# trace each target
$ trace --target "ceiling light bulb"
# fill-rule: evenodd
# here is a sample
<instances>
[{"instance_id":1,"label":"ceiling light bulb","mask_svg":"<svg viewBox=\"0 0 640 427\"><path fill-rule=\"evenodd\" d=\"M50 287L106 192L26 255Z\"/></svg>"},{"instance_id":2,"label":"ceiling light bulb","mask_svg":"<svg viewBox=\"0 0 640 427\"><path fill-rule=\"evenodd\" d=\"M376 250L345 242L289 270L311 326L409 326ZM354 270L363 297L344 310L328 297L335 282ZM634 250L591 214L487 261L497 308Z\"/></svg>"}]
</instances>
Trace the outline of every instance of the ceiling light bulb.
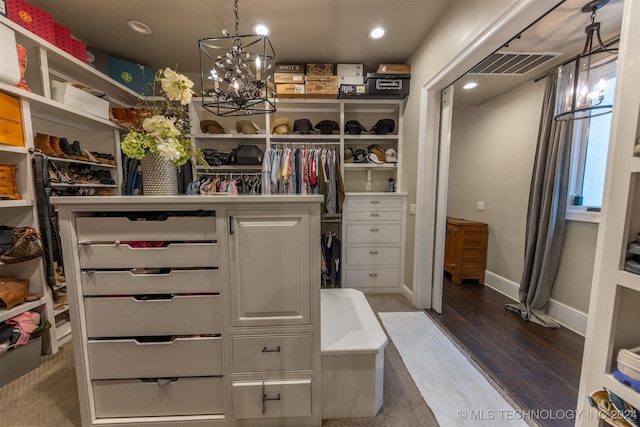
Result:
<instances>
[{"instance_id":1,"label":"ceiling light bulb","mask_svg":"<svg viewBox=\"0 0 640 427\"><path fill-rule=\"evenodd\" d=\"M150 35L152 32L151 28L147 25L139 21L135 20L128 20L127 23L130 29L140 34L146 35Z\"/></svg>"},{"instance_id":2,"label":"ceiling light bulb","mask_svg":"<svg viewBox=\"0 0 640 427\"><path fill-rule=\"evenodd\" d=\"M253 29L254 33L258 35L267 36L270 34L270 29L266 25L260 24L258 24L253 27Z\"/></svg>"},{"instance_id":3,"label":"ceiling light bulb","mask_svg":"<svg viewBox=\"0 0 640 427\"><path fill-rule=\"evenodd\" d=\"M369 37L372 39L379 39L383 37L386 33L386 29L382 27L377 27L372 29L369 33Z\"/></svg>"},{"instance_id":4,"label":"ceiling light bulb","mask_svg":"<svg viewBox=\"0 0 640 427\"><path fill-rule=\"evenodd\" d=\"M476 82L468 82L470 83L466 83L463 87L463 89L467 90L472 89L478 86L478 83Z\"/></svg>"}]
</instances>

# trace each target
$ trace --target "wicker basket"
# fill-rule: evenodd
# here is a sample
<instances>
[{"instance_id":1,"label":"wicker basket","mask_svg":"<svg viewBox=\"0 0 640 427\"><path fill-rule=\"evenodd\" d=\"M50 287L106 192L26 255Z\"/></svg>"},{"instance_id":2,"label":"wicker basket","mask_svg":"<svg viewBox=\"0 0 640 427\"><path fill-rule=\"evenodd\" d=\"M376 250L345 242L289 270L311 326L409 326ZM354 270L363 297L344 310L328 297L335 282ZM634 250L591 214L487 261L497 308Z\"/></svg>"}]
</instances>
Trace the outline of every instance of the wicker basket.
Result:
<instances>
[{"instance_id":1,"label":"wicker basket","mask_svg":"<svg viewBox=\"0 0 640 427\"><path fill-rule=\"evenodd\" d=\"M21 200L22 198L18 190L16 175L16 165L0 163L0 199L6 199Z\"/></svg>"}]
</instances>

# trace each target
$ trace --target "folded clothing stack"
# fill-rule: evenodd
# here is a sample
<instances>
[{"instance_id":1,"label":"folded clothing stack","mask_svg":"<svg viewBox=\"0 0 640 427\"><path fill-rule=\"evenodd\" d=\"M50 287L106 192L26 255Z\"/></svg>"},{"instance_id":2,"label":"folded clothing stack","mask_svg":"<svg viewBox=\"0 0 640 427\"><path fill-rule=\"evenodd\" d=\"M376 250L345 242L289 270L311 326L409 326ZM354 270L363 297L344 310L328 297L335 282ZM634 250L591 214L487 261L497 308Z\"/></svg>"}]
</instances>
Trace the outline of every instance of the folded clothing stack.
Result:
<instances>
[{"instance_id":1,"label":"folded clothing stack","mask_svg":"<svg viewBox=\"0 0 640 427\"><path fill-rule=\"evenodd\" d=\"M636 240L628 244L627 254L624 268L625 270L636 274L640 274L640 233L636 233Z\"/></svg>"}]
</instances>

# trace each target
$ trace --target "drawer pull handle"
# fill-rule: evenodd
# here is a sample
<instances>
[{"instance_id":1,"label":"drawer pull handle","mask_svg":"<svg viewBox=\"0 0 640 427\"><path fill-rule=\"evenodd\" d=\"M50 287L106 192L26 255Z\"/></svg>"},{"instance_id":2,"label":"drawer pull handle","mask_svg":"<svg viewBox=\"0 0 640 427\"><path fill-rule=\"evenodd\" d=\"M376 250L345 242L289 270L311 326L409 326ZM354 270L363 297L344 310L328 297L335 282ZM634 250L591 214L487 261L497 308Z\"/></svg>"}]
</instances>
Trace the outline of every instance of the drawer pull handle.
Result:
<instances>
[{"instance_id":1,"label":"drawer pull handle","mask_svg":"<svg viewBox=\"0 0 640 427\"><path fill-rule=\"evenodd\" d=\"M378 200L373 200L372 199L371 204L378 204L381 202Z\"/></svg>"},{"instance_id":2,"label":"drawer pull handle","mask_svg":"<svg viewBox=\"0 0 640 427\"><path fill-rule=\"evenodd\" d=\"M370 251L370 255L377 255L378 253L378 251Z\"/></svg>"},{"instance_id":3,"label":"drawer pull handle","mask_svg":"<svg viewBox=\"0 0 640 427\"><path fill-rule=\"evenodd\" d=\"M378 277L378 274L376 273L369 273L369 276L372 277Z\"/></svg>"},{"instance_id":4,"label":"drawer pull handle","mask_svg":"<svg viewBox=\"0 0 640 427\"><path fill-rule=\"evenodd\" d=\"M377 232L380 230L377 228L371 228L370 231L373 232Z\"/></svg>"},{"instance_id":5,"label":"drawer pull handle","mask_svg":"<svg viewBox=\"0 0 640 427\"><path fill-rule=\"evenodd\" d=\"M229 234L232 235L234 234L233 225L234 218L231 216L229 216Z\"/></svg>"},{"instance_id":6,"label":"drawer pull handle","mask_svg":"<svg viewBox=\"0 0 640 427\"><path fill-rule=\"evenodd\" d=\"M276 349L269 349L265 346L262 351L263 353L274 352L280 352L281 350L279 345Z\"/></svg>"},{"instance_id":7,"label":"drawer pull handle","mask_svg":"<svg viewBox=\"0 0 640 427\"><path fill-rule=\"evenodd\" d=\"M264 381L263 380L262 387L262 396L263 394L262 403L262 414L265 415L267 411L266 406L266 402L269 401L281 401L281 396L279 392L277 396L278 397L269 397L266 393L266 389Z\"/></svg>"},{"instance_id":8,"label":"drawer pull handle","mask_svg":"<svg viewBox=\"0 0 640 427\"><path fill-rule=\"evenodd\" d=\"M381 216L377 213L371 213L371 215L369 216L373 217L377 217Z\"/></svg>"}]
</instances>

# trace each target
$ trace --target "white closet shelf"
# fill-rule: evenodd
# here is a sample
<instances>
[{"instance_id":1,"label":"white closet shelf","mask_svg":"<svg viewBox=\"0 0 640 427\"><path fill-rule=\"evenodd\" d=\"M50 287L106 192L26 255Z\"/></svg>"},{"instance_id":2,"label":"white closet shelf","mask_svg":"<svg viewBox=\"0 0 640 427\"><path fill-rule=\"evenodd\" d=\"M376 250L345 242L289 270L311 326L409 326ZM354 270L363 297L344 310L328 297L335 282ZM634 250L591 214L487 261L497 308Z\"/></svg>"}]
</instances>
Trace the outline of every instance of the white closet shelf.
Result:
<instances>
[{"instance_id":1,"label":"white closet shelf","mask_svg":"<svg viewBox=\"0 0 640 427\"><path fill-rule=\"evenodd\" d=\"M56 183L51 183L51 187L90 187L99 188L97 187L104 188L116 188L119 186L116 184L110 185L106 184L94 183L80 183L76 184Z\"/></svg>"},{"instance_id":2,"label":"white closet shelf","mask_svg":"<svg viewBox=\"0 0 640 427\"><path fill-rule=\"evenodd\" d=\"M31 207L35 206L35 200L24 199L22 200L0 200L0 208L21 207Z\"/></svg>"},{"instance_id":3,"label":"white closet shelf","mask_svg":"<svg viewBox=\"0 0 640 427\"><path fill-rule=\"evenodd\" d=\"M266 140L266 134L244 134L230 133L228 134L197 134L191 135L195 138L202 140L223 140L246 139L255 139Z\"/></svg>"},{"instance_id":4,"label":"white closet shelf","mask_svg":"<svg viewBox=\"0 0 640 427\"><path fill-rule=\"evenodd\" d=\"M0 310L0 322L3 322L22 313L42 306L46 303L44 298L40 298L40 299L36 301L28 302L15 306L10 309L6 309Z\"/></svg>"},{"instance_id":5,"label":"white closet shelf","mask_svg":"<svg viewBox=\"0 0 640 427\"><path fill-rule=\"evenodd\" d=\"M345 169L394 169L398 167L398 163L386 163L382 164L372 163L345 163L344 166Z\"/></svg>"},{"instance_id":6,"label":"white closet shelf","mask_svg":"<svg viewBox=\"0 0 640 427\"><path fill-rule=\"evenodd\" d=\"M85 165L101 167L107 168L111 168L115 169L117 166L98 162L86 161L64 158L52 156L48 156L48 159L53 161L65 163L83 164Z\"/></svg>"},{"instance_id":7,"label":"white closet shelf","mask_svg":"<svg viewBox=\"0 0 640 427\"><path fill-rule=\"evenodd\" d=\"M603 378L603 385L606 389L610 390L625 401L635 407L640 406L640 393L636 391L629 386L619 381L611 374L606 374Z\"/></svg>"}]
</instances>

